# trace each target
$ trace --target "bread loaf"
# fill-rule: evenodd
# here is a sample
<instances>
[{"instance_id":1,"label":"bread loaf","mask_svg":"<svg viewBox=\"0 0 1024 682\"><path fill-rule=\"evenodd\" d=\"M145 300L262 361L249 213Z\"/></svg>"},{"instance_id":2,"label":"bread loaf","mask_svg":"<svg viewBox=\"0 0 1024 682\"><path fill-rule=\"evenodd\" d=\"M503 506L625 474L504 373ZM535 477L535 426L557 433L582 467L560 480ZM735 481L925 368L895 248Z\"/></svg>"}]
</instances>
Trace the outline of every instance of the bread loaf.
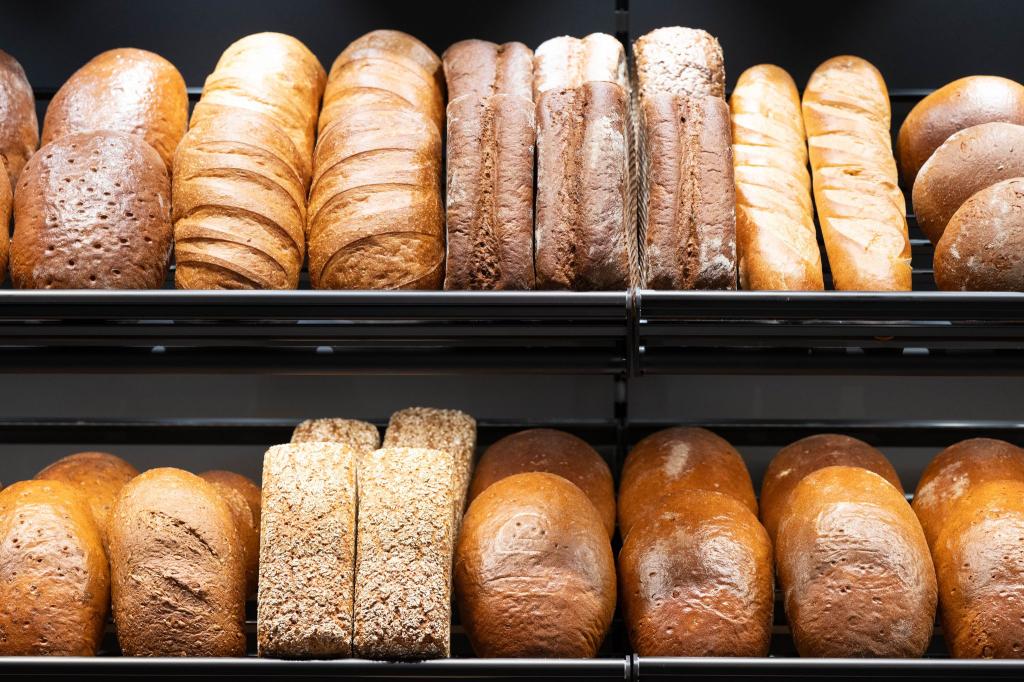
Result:
<instances>
[{"instance_id":1,"label":"bread loaf","mask_svg":"<svg viewBox=\"0 0 1024 682\"><path fill-rule=\"evenodd\" d=\"M547 472L563 477L581 489L596 508L609 537L614 536L616 512L614 485L611 470L601 455L583 440L569 433L552 429L530 429L512 434L497 441L484 452L476 469L469 492L470 503L485 490L498 481L516 474L530 472Z\"/></svg>"},{"instance_id":2,"label":"bread loaf","mask_svg":"<svg viewBox=\"0 0 1024 682\"><path fill-rule=\"evenodd\" d=\"M912 507L917 515L930 546L934 549L934 543L951 517L951 510L955 509L961 499L974 488L988 481L1007 480L1024 480L1024 451L1012 444L1001 440L985 438L973 438L956 443L946 448L932 459L920 477L913 499Z\"/></svg>"},{"instance_id":3,"label":"bread loaf","mask_svg":"<svg viewBox=\"0 0 1024 682\"><path fill-rule=\"evenodd\" d=\"M380 447L380 436L376 426L364 421L336 418L307 419L297 425L294 430L291 439L291 443L312 442L328 442L346 445L361 454L374 451Z\"/></svg>"},{"instance_id":4,"label":"bread loaf","mask_svg":"<svg viewBox=\"0 0 1024 682\"><path fill-rule=\"evenodd\" d=\"M961 205L951 218L936 246L933 265L936 284L941 291L1024 291L1024 178L1015 178L997 183L977 192Z\"/></svg>"},{"instance_id":5,"label":"bread loaf","mask_svg":"<svg viewBox=\"0 0 1024 682\"><path fill-rule=\"evenodd\" d=\"M540 471L509 476L494 484L473 501L465 517L455 561L455 589L462 623L475 654L480 657L517 657L574 658L595 657L611 624L616 602L615 565L608 536L597 511L580 489L562 477Z\"/></svg>"},{"instance_id":6,"label":"bread loaf","mask_svg":"<svg viewBox=\"0 0 1024 682\"><path fill-rule=\"evenodd\" d=\"M938 580L943 632L950 653L957 658L1024 658L1024 549L1019 538L1024 537L1024 480L992 480L972 484L961 500L947 509L947 519L937 537L933 552Z\"/></svg>"},{"instance_id":7,"label":"bread loaf","mask_svg":"<svg viewBox=\"0 0 1024 682\"><path fill-rule=\"evenodd\" d=\"M246 596L256 596L259 562L260 508L261 491L258 486L246 477L226 471L209 471L200 474L200 477L215 488L229 506L238 536L246 574Z\"/></svg>"},{"instance_id":8,"label":"bread loaf","mask_svg":"<svg viewBox=\"0 0 1024 682\"><path fill-rule=\"evenodd\" d=\"M710 431L700 428L674 427L657 432L643 439L632 448L623 466L619 488L618 517L620 534L625 540L633 525L659 508L662 501L677 491L691 489L719 492L735 497L753 513L757 513L757 503L749 473L741 456L729 443Z\"/></svg>"},{"instance_id":9,"label":"bread loaf","mask_svg":"<svg viewBox=\"0 0 1024 682\"><path fill-rule=\"evenodd\" d=\"M10 247L10 226L12 214L13 202L13 196L10 184L4 183L0 183L0 283L6 278L8 266ZM4 168L0 167L0 171L5 170Z\"/></svg>"},{"instance_id":10,"label":"bread loaf","mask_svg":"<svg viewBox=\"0 0 1024 682\"><path fill-rule=\"evenodd\" d=\"M723 54L718 40L703 30L675 26L656 29L638 38L634 44L638 90L641 100L656 94L678 95L684 98L710 96L725 98L725 75Z\"/></svg>"},{"instance_id":11,"label":"bread loaf","mask_svg":"<svg viewBox=\"0 0 1024 682\"><path fill-rule=\"evenodd\" d=\"M897 152L904 186L908 191L913 187L919 171L935 150L956 132L975 125L998 121L1024 125L1024 86L1009 79L992 76L970 76L956 80L933 92L915 105L902 124L897 137Z\"/></svg>"},{"instance_id":12,"label":"bread loaf","mask_svg":"<svg viewBox=\"0 0 1024 682\"><path fill-rule=\"evenodd\" d=\"M641 175L645 177L641 193L646 269L646 287L654 289L736 289L736 204L728 105L721 97L706 95L688 95L650 92L640 102Z\"/></svg>"},{"instance_id":13,"label":"bread loaf","mask_svg":"<svg viewBox=\"0 0 1024 682\"><path fill-rule=\"evenodd\" d=\"M318 658L350 656L352 652L356 522L356 465L357 451L343 443L307 442L273 446L265 454L263 474L263 515L260 550L257 631L258 650L261 656L296 658Z\"/></svg>"},{"instance_id":14,"label":"bread loaf","mask_svg":"<svg viewBox=\"0 0 1024 682\"><path fill-rule=\"evenodd\" d=\"M879 475L891 484L902 494L903 489L897 473L887 458L878 450L863 441L843 435L826 433L813 435L794 442L779 450L766 469L760 491L760 504L761 520L774 541L780 517L790 505L790 497L798 483L810 473L829 466L842 466L861 467Z\"/></svg>"},{"instance_id":15,"label":"bread loaf","mask_svg":"<svg viewBox=\"0 0 1024 682\"><path fill-rule=\"evenodd\" d=\"M57 92L47 108L42 135L42 144L46 145L67 135L104 130L139 136L156 150L170 172L175 149L187 129L188 103L185 82L175 66L159 55L145 50L129 48L119 48L99 54L74 73Z\"/></svg>"},{"instance_id":16,"label":"bread loaf","mask_svg":"<svg viewBox=\"0 0 1024 682\"><path fill-rule=\"evenodd\" d=\"M136 468L121 458L109 453L101 452L79 452L65 457L51 464L36 474L35 479L42 480L62 481L77 489L87 501L105 550L108 546L108 524L112 508L123 486L140 473Z\"/></svg>"},{"instance_id":17,"label":"bread loaf","mask_svg":"<svg viewBox=\"0 0 1024 682\"><path fill-rule=\"evenodd\" d=\"M454 546L453 509L455 504L453 460L449 452L438 450L386 446L360 461L354 612L353 652L357 657L375 659L426 659L447 657L450 652L451 600L451 575Z\"/></svg>"},{"instance_id":18,"label":"bread loaf","mask_svg":"<svg viewBox=\"0 0 1024 682\"><path fill-rule=\"evenodd\" d=\"M162 287L167 277L172 236L170 217L170 187L166 168L155 150L138 137L121 133L101 131L66 135L42 148L25 167L14 196L15 230L10 253L11 278L15 288L64 289L149 289Z\"/></svg>"},{"instance_id":19,"label":"bread loaf","mask_svg":"<svg viewBox=\"0 0 1024 682\"><path fill-rule=\"evenodd\" d=\"M736 189L736 237L740 287L751 290L823 290L822 264L814 219L806 141L798 90L787 71L773 65L763 64L748 69L740 75L730 100Z\"/></svg>"},{"instance_id":20,"label":"bread loaf","mask_svg":"<svg viewBox=\"0 0 1024 682\"><path fill-rule=\"evenodd\" d=\"M881 75L873 65L858 57L842 56L825 61L812 74L803 96L803 112L813 176L814 195L835 289L865 291L911 290L910 248L904 199L899 187L890 134L890 107L887 88Z\"/></svg>"},{"instance_id":21,"label":"bread loaf","mask_svg":"<svg viewBox=\"0 0 1024 682\"><path fill-rule=\"evenodd\" d=\"M441 57L447 86L448 101L452 102L467 94L479 98L500 94L520 97L533 102L533 52L524 44L517 42L498 44L481 40L463 40L451 45Z\"/></svg>"},{"instance_id":22,"label":"bread loaf","mask_svg":"<svg viewBox=\"0 0 1024 682\"><path fill-rule=\"evenodd\" d=\"M109 606L110 574L100 535L86 501L71 485L58 481L22 481L0 491L0 633L0 656L35 655L91 656L96 654L101 644Z\"/></svg>"},{"instance_id":23,"label":"bread loaf","mask_svg":"<svg viewBox=\"0 0 1024 682\"><path fill-rule=\"evenodd\" d=\"M0 49L0 157L3 161L10 181L10 187L12 191L27 160L39 146L39 128L33 91L19 62L10 55Z\"/></svg>"},{"instance_id":24,"label":"bread loaf","mask_svg":"<svg viewBox=\"0 0 1024 682\"><path fill-rule=\"evenodd\" d=\"M216 489L199 477L178 469L156 468L139 475L124 487L112 511L109 527L109 544L113 613L121 650L127 656L242 656L245 652L245 567L231 510Z\"/></svg>"},{"instance_id":25,"label":"bread loaf","mask_svg":"<svg viewBox=\"0 0 1024 682\"><path fill-rule=\"evenodd\" d=\"M805 657L921 657L932 637L936 604L935 574L923 532L908 503L897 489L879 475L860 467L829 466L805 476L793 490L778 523L775 551L777 569L787 617L798 653Z\"/></svg>"},{"instance_id":26,"label":"bread loaf","mask_svg":"<svg viewBox=\"0 0 1024 682\"><path fill-rule=\"evenodd\" d=\"M771 541L754 514L740 501L728 495L695 489L679 491L663 501L658 510L637 522L625 540L618 561L624 618L632 650L641 656L767 656L771 636L774 602L773 558Z\"/></svg>"},{"instance_id":27,"label":"bread loaf","mask_svg":"<svg viewBox=\"0 0 1024 682\"><path fill-rule=\"evenodd\" d=\"M561 90L577 88L589 82L604 82L615 83L628 93L631 89L623 45L613 36L602 33L592 33L581 39L565 36L549 39L536 48L534 59L533 100L539 103L543 93L552 90Z\"/></svg>"},{"instance_id":28,"label":"bread loaf","mask_svg":"<svg viewBox=\"0 0 1024 682\"><path fill-rule=\"evenodd\" d=\"M978 125L956 132L940 145L919 170L913 189L913 205L918 225L933 244L937 244L953 214L975 193L1001 181L1024 176L1024 163L1019 152L1024 146L1024 126L1007 123L996 122Z\"/></svg>"}]
</instances>

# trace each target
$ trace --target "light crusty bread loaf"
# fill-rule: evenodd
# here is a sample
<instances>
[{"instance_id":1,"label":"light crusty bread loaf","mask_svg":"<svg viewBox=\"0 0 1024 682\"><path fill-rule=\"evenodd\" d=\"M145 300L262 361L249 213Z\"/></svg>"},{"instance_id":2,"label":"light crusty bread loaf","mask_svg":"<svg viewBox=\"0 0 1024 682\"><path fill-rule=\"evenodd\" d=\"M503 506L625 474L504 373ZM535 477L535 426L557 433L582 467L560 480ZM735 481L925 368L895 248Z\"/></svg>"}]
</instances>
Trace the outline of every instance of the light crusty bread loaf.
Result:
<instances>
[{"instance_id":1,"label":"light crusty bread loaf","mask_svg":"<svg viewBox=\"0 0 1024 682\"><path fill-rule=\"evenodd\" d=\"M99 132L68 134L44 146L25 167L15 193L15 227L10 256L11 277L15 288L64 289L149 289L162 287L167 277L172 242L170 188L167 170L156 151L139 137L117 132Z\"/></svg>"},{"instance_id":2,"label":"light crusty bread loaf","mask_svg":"<svg viewBox=\"0 0 1024 682\"><path fill-rule=\"evenodd\" d=\"M946 521L932 549L938 580L943 634L950 652L955 658L1023 658L1024 654L1024 548L1020 540L1024 535L1024 479L982 481L973 485L960 500L946 510Z\"/></svg>"},{"instance_id":3,"label":"light crusty bread loaf","mask_svg":"<svg viewBox=\"0 0 1024 682\"><path fill-rule=\"evenodd\" d=\"M588 82L606 82L615 83L628 93L631 89L623 46L615 37L603 33L592 33L581 39L568 36L563 36L550 39L538 46L534 55L533 99L538 103L542 94L550 90L562 90L579 87Z\"/></svg>"},{"instance_id":4,"label":"light crusty bread loaf","mask_svg":"<svg viewBox=\"0 0 1024 682\"><path fill-rule=\"evenodd\" d=\"M618 507L619 530L622 537L627 538L633 525L647 515L656 512L662 501L677 491L690 489L705 490L727 494L739 500L753 513L757 513L757 503L749 473L741 455L726 441L710 431L700 428L676 427L659 431L643 439L632 448L623 466L619 488Z\"/></svg>"},{"instance_id":5,"label":"light crusty bread loaf","mask_svg":"<svg viewBox=\"0 0 1024 682\"><path fill-rule=\"evenodd\" d=\"M722 98L709 95L679 95L653 91L640 100L639 109L641 175L646 179L640 183L643 223L641 230L645 251L646 286L655 289L736 289L736 203L728 106Z\"/></svg>"},{"instance_id":6,"label":"light crusty bread loaf","mask_svg":"<svg viewBox=\"0 0 1024 682\"><path fill-rule=\"evenodd\" d=\"M360 454L374 451L380 447L380 435L376 426L365 421L336 418L322 418L305 420L297 425L294 430L291 439L291 443L310 442L329 442L342 444L350 447Z\"/></svg>"},{"instance_id":7,"label":"light crusty bread loaf","mask_svg":"<svg viewBox=\"0 0 1024 682\"><path fill-rule=\"evenodd\" d=\"M852 466L864 468L882 477L903 494L903 489L897 472L883 453L863 441L845 435L824 433L814 435L796 441L780 449L768 465L761 483L760 496L760 517L770 536L774 540L780 518L789 505L789 499L794 489L803 478L816 470L830 466Z\"/></svg>"},{"instance_id":8,"label":"light crusty bread loaf","mask_svg":"<svg viewBox=\"0 0 1024 682\"><path fill-rule=\"evenodd\" d=\"M39 128L33 92L22 66L12 56L0 50L0 157L3 161L9 178L12 191L22 170L28 159L39 146Z\"/></svg>"},{"instance_id":9,"label":"light crusty bread loaf","mask_svg":"<svg viewBox=\"0 0 1024 682\"><path fill-rule=\"evenodd\" d=\"M448 101L452 102L465 95L480 97L501 94L520 97L533 102L533 52L524 44L517 42L498 44L487 41L473 39L460 41L450 46L441 57L447 86Z\"/></svg>"},{"instance_id":10,"label":"light crusty bread loaf","mask_svg":"<svg viewBox=\"0 0 1024 682\"><path fill-rule=\"evenodd\" d=\"M634 44L634 52L636 63L637 87L641 99L656 94L673 94L685 97L700 96L725 97L725 75L723 54L719 41L704 30L674 26L655 29L637 39Z\"/></svg>"},{"instance_id":11,"label":"light crusty bread loaf","mask_svg":"<svg viewBox=\"0 0 1024 682\"><path fill-rule=\"evenodd\" d=\"M774 605L773 552L768 535L753 513L740 500L724 494L695 489L678 491L662 503L658 510L635 524L624 543L618 559L624 619L633 651L642 656L767 656L771 636Z\"/></svg>"},{"instance_id":12,"label":"light crusty bread loaf","mask_svg":"<svg viewBox=\"0 0 1024 682\"><path fill-rule=\"evenodd\" d=\"M453 461L454 480L454 527L457 533L466 503L466 498L474 468L476 445L476 420L460 410L414 407L398 410L390 416L382 447L389 448L399 447L443 450L449 454Z\"/></svg>"},{"instance_id":13,"label":"light crusty bread loaf","mask_svg":"<svg viewBox=\"0 0 1024 682\"><path fill-rule=\"evenodd\" d=\"M970 490L988 481L1003 480L1024 480L1024 450L1006 441L986 438L973 438L956 443L946 448L933 458L921 475L914 496L912 506L920 521L925 534L932 547L950 518L950 512Z\"/></svg>"},{"instance_id":14,"label":"light crusty bread loaf","mask_svg":"<svg viewBox=\"0 0 1024 682\"><path fill-rule=\"evenodd\" d=\"M936 246L933 264L935 281L941 291L1024 291L1024 178L1014 178L997 183L975 193L953 214Z\"/></svg>"},{"instance_id":15,"label":"light crusty bread loaf","mask_svg":"<svg viewBox=\"0 0 1024 682\"><path fill-rule=\"evenodd\" d=\"M99 533L85 498L69 484L58 481L22 481L0 491L0 633L0 656L44 655L91 656L96 654L102 641L109 606L110 580L108 564Z\"/></svg>"},{"instance_id":16,"label":"light crusty bread loaf","mask_svg":"<svg viewBox=\"0 0 1024 682\"><path fill-rule=\"evenodd\" d=\"M935 150L918 172L913 188L913 207L918 225L933 244L938 243L951 217L972 195L998 182L1024 176L1024 155L1019 153L1024 146L1024 126L1009 123L993 122L970 127L953 134Z\"/></svg>"},{"instance_id":17,"label":"light crusty bread loaf","mask_svg":"<svg viewBox=\"0 0 1024 682\"><path fill-rule=\"evenodd\" d=\"M185 83L180 73L170 62L154 53L134 48L120 48L100 53L71 76L57 92L47 108L42 135L42 144L46 145L66 135L104 130L140 136L156 150L170 171L175 150L186 130L188 113L188 103Z\"/></svg>"},{"instance_id":18,"label":"light crusty bread loaf","mask_svg":"<svg viewBox=\"0 0 1024 682\"><path fill-rule=\"evenodd\" d=\"M939 146L957 131L979 124L1000 121L1024 125L1024 86L1012 80L994 76L969 76L954 81L933 92L916 104L901 125L897 138L897 153L905 189L910 190L915 183L918 172Z\"/></svg>"},{"instance_id":19,"label":"light crusty bread loaf","mask_svg":"<svg viewBox=\"0 0 1024 682\"><path fill-rule=\"evenodd\" d=\"M740 288L751 290L823 290L823 279L821 257L816 235L806 141L799 94L791 76L778 66L763 64L748 69L740 75L730 100L736 189L736 231Z\"/></svg>"},{"instance_id":20,"label":"light crusty bread loaf","mask_svg":"<svg viewBox=\"0 0 1024 682\"><path fill-rule=\"evenodd\" d=\"M411 69L417 69L432 79L440 89L444 87L444 78L441 61L431 49L413 36L397 30L378 29L365 34L350 43L335 62L340 63L361 58L380 58L398 63Z\"/></svg>"},{"instance_id":21,"label":"light crusty bread loaf","mask_svg":"<svg viewBox=\"0 0 1024 682\"><path fill-rule=\"evenodd\" d=\"M38 480L51 480L65 482L77 489L88 502L90 509L103 543L104 549L108 548L108 524L112 508L123 487L140 473L135 467L119 457L105 452L81 452L64 457L41 470L34 478Z\"/></svg>"},{"instance_id":22,"label":"light crusty bread loaf","mask_svg":"<svg viewBox=\"0 0 1024 682\"><path fill-rule=\"evenodd\" d=\"M454 544L453 509L455 505L453 460L449 451L386 446L360 461L354 612L353 651L356 657L374 659L426 659L447 657L450 652L451 604L451 575Z\"/></svg>"},{"instance_id":23,"label":"light crusty bread loaf","mask_svg":"<svg viewBox=\"0 0 1024 682\"><path fill-rule=\"evenodd\" d=\"M224 476L230 472L202 472L199 477L214 487L228 505L235 525L245 568L246 592L247 597L255 595L258 581L260 521L258 513L255 513L246 495L233 480ZM256 487L250 480L249 486ZM255 488L258 495L259 489Z\"/></svg>"},{"instance_id":24,"label":"light crusty bread loaf","mask_svg":"<svg viewBox=\"0 0 1024 682\"><path fill-rule=\"evenodd\" d=\"M598 513L581 490L562 477L544 471L513 475L492 485L470 504L459 540L455 563L455 587L462 624L475 654L480 657L586 658L596 655L610 627L616 603L615 565L610 543Z\"/></svg>"},{"instance_id":25,"label":"light crusty bread loaf","mask_svg":"<svg viewBox=\"0 0 1024 682\"><path fill-rule=\"evenodd\" d=\"M906 219L906 205L898 184L896 164L893 157L890 128L891 114L887 88L881 75L873 65L858 57L840 56L824 62L812 74L804 93L802 106L813 175L814 196L835 288L839 290L911 290L910 246Z\"/></svg>"},{"instance_id":26,"label":"light crusty bread loaf","mask_svg":"<svg viewBox=\"0 0 1024 682\"><path fill-rule=\"evenodd\" d=\"M257 635L260 656L296 658L348 657L352 652L357 496L357 450L339 443L305 442L274 446L265 455L263 473L263 510L260 548Z\"/></svg>"},{"instance_id":27,"label":"light crusty bread loaf","mask_svg":"<svg viewBox=\"0 0 1024 682\"><path fill-rule=\"evenodd\" d=\"M862 467L829 466L805 476L792 491L778 524L775 549L778 574L788 621L798 653L805 657L921 657L927 648L933 633L937 595L935 573L922 527L901 492L880 476Z\"/></svg>"},{"instance_id":28,"label":"light crusty bread loaf","mask_svg":"<svg viewBox=\"0 0 1024 682\"><path fill-rule=\"evenodd\" d=\"M215 488L199 477L178 469L157 467L137 476L123 488L110 517L109 533L113 614L121 649L126 656L242 656L245 652L245 567L235 524L229 507Z\"/></svg>"},{"instance_id":29,"label":"light crusty bread loaf","mask_svg":"<svg viewBox=\"0 0 1024 682\"><path fill-rule=\"evenodd\" d=\"M597 510L609 537L614 536L616 512L614 484L610 468L600 454L583 440L569 433L552 429L528 429L507 436L497 441L484 452L476 468L469 493L470 503L491 485L512 475L528 472L545 472L559 475L573 483L585 493Z\"/></svg>"}]
</instances>

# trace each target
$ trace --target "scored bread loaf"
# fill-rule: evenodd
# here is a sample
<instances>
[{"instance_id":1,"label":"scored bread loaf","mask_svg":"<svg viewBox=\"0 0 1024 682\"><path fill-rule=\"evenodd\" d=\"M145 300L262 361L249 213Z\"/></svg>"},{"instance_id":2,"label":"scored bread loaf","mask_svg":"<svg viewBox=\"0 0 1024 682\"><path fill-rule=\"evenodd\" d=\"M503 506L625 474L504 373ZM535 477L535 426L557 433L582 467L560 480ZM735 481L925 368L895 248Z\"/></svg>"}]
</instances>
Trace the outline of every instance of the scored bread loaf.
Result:
<instances>
[{"instance_id":1,"label":"scored bread loaf","mask_svg":"<svg viewBox=\"0 0 1024 682\"><path fill-rule=\"evenodd\" d=\"M814 219L806 140L799 94L792 78L786 71L774 65L764 64L749 68L740 75L730 100L736 196L736 240L740 286L749 290L823 290L821 258Z\"/></svg>"},{"instance_id":2,"label":"scored bread loaf","mask_svg":"<svg viewBox=\"0 0 1024 682\"><path fill-rule=\"evenodd\" d=\"M716 38L703 30L675 26L655 29L637 39L634 44L638 93L641 99L656 94L671 94L685 97L708 96L725 98L725 78L724 61L721 46Z\"/></svg>"},{"instance_id":3,"label":"scored bread loaf","mask_svg":"<svg viewBox=\"0 0 1024 682\"><path fill-rule=\"evenodd\" d=\"M253 482L240 475L224 471L211 471L198 474L201 478L214 487L228 505L236 528L245 569L246 589L246 597L255 595L258 579L260 520L258 511L259 505L254 509L249 498L254 487L258 501L261 492ZM241 483L236 479L243 479L245 483Z\"/></svg>"},{"instance_id":4,"label":"scored bread loaf","mask_svg":"<svg viewBox=\"0 0 1024 682\"><path fill-rule=\"evenodd\" d=\"M303 658L347 657L352 653L357 496L356 483L358 451L348 445L324 442L305 442L273 446L265 453L263 473L263 509L260 550L257 637L259 656Z\"/></svg>"},{"instance_id":5,"label":"scored bread loaf","mask_svg":"<svg viewBox=\"0 0 1024 682\"><path fill-rule=\"evenodd\" d=\"M245 569L240 542L230 508L214 487L199 477L179 469L157 467L135 477L123 489L112 511L109 527L112 603L119 644L125 656L242 656L245 652Z\"/></svg>"},{"instance_id":6,"label":"scored bread loaf","mask_svg":"<svg viewBox=\"0 0 1024 682\"><path fill-rule=\"evenodd\" d=\"M546 472L561 476L581 489L597 510L609 537L614 536L616 511L614 485L610 468L598 452L583 440L569 433L552 429L528 429L507 436L497 441L484 452L476 468L469 493L469 503L497 481L519 473L532 472Z\"/></svg>"},{"instance_id":7,"label":"scored bread loaf","mask_svg":"<svg viewBox=\"0 0 1024 682\"><path fill-rule=\"evenodd\" d=\"M172 241L170 191L167 169L155 150L140 137L117 132L103 131L68 134L44 146L25 166L14 196L15 229L10 252L11 279L15 288L64 289L152 289L162 287L167 277Z\"/></svg>"},{"instance_id":8,"label":"scored bread loaf","mask_svg":"<svg viewBox=\"0 0 1024 682\"><path fill-rule=\"evenodd\" d=\"M804 657L921 657L932 637L937 599L935 573L922 527L901 492L877 474L861 467L828 466L803 477L793 490L778 523L775 548L776 564L788 621L798 653Z\"/></svg>"},{"instance_id":9,"label":"scored bread loaf","mask_svg":"<svg viewBox=\"0 0 1024 682\"><path fill-rule=\"evenodd\" d=\"M625 53L622 44L613 36L603 33L592 33L581 39L568 36L561 36L547 40L536 49L534 57L533 99L539 103L542 94L550 90L561 90L579 87L588 82L608 82L617 84L627 92L631 91Z\"/></svg>"},{"instance_id":10,"label":"scored bread loaf","mask_svg":"<svg viewBox=\"0 0 1024 682\"><path fill-rule=\"evenodd\" d=\"M15 483L0 492L0 630L0 656L47 655L94 656L100 648L110 602L110 574L100 535L86 500L75 488L65 482L33 480Z\"/></svg>"},{"instance_id":11,"label":"scored bread loaf","mask_svg":"<svg viewBox=\"0 0 1024 682\"><path fill-rule=\"evenodd\" d=\"M474 39L456 42L447 49L441 57L447 86L448 101L452 102L465 95L484 97L499 94L517 96L533 102L533 65L534 55L530 48L519 42L497 44L487 41Z\"/></svg>"},{"instance_id":12,"label":"scored bread loaf","mask_svg":"<svg viewBox=\"0 0 1024 682\"><path fill-rule=\"evenodd\" d=\"M25 164L39 145L39 128L33 91L24 70L18 61L6 52L0 50L0 128L0 154L10 181L9 185L12 191Z\"/></svg>"},{"instance_id":13,"label":"scored bread loaf","mask_svg":"<svg viewBox=\"0 0 1024 682\"><path fill-rule=\"evenodd\" d=\"M455 505L453 458L450 453L442 450L385 446L361 460L359 472L359 495L352 647L356 657L391 660L444 658L450 654L451 602L451 578L454 544L453 509Z\"/></svg>"},{"instance_id":14,"label":"scored bread loaf","mask_svg":"<svg viewBox=\"0 0 1024 682\"><path fill-rule=\"evenodd\" d=\"M327 442L343 444L348 446L360 454L374 451L380 447L380 435L376 426L364 421L336 418L305 419L296 426L291 437L291 443L310 442Z\"/></svg>"},{"instance_id":15,"label":"scored bread loaf","mask_svg":"<svg viewBox=\"0 0 1024 682\"><path fill-rule=\"evenodd\" d=\"M662 501L679 490L693 489L724 493L738 499L753 513L757 512L757 503L750 476L742 457L727 441L708 430L700 428L676 427L662 430L644 438L631 449L623 466L619 488L618 507L619 530L622 537L626 538L634 524L658 509Z\"/></svg>"},{"instance_id":16,"label":"scored bread loaf","mask_svg":"<svg viewBox=\"0 0 1024 682\"><path fill-rule=\"evenodd\" d=\"M835 290L895 291L911 289L910 247L904 198L899 188L890 130L891 114L887 88L881 75L873 65L858 57L840 56L824 62L812 74L804 93L802 105L813 176L814 196Z\"/></svg>"},{"instance_id":17,"label":"scored bread loaf","mask_svg":"<svg viewBox=\"0 0 1024 682\"><path fill-rule=\"evenodd\" d=\"M774 593L772 545L764 528L747 506L734 497L719 493L693 489L679 491L663 501L658 510L636 523L624 541L618 560L624 618L633 650L640 656L767 656L772 632Z\"/></svg>"},{"instance_id":18,"label":"scored bread loaf","mask_svg":"<svg viewBox=\"0 0 1024 682\"><path fill-rule=\"evenodd\" d=\"M47 108L43 126L42 144L46 145L66 135L104 130L140 136L157 151L169 172L175 151L186 130L188 114L188 102L185 82L173 64L155 53L133 48L120 48L101 53L88 62L71 76L57 92Z\"/></svg>"}]
</instances>

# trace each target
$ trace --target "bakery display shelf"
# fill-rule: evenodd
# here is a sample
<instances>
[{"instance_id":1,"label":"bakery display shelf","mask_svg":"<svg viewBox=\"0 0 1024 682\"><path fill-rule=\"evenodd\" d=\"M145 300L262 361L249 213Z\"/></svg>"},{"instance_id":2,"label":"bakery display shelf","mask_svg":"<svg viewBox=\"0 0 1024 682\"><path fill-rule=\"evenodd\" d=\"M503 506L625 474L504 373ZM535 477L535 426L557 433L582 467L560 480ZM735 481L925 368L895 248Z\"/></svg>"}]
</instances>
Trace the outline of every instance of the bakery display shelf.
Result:
<instances>
[{"instance_id":1,"label":"bakery display shelf","mask_svg":"<svg viewBox=\"0 0 1024 682\"><path fill-rule=\"evenodd\" d=\"M780 679L892 679L915 680L960 679L1019 679L1024 673L1024 662L1009 660L957 660L946 658L902 659L810 659L779 657L757 658L681 658L633 657L632 679L639 681L666 679L706 680L775 678Z\"/></svg>"}]
</instances>

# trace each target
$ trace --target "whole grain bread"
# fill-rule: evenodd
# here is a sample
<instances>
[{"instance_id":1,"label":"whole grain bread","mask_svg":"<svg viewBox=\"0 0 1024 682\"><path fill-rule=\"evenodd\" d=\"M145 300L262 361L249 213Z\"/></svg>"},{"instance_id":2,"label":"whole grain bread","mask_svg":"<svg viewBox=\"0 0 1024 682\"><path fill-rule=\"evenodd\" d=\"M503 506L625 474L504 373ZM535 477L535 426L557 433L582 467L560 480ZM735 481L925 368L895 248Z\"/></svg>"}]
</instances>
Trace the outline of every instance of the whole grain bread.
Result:
<instances>
[{"instance_id":1,"label":"whole grain bread","mask_svg":"<svg viewBox=\"0 0 1024 682\"><path fill-rule=\"evenodd\" d=\"M724 61L721 46L716 38L703 30L673 26L652 30L636 40L633 47L636 64L638 94L641 99L657 94L680 95L684 97L709 96L725 98L725 76Z\"/></svg>"},{"instance_id":2,"label":"whole grain bread","mask_svg":"<svg viewBox=\"0 0 1024 682\"><path fill-rule=\"evenodd\" d=\"M376 426L367 422L356 420L336 418L305 419L294 428L291 439L291 443L310 442L327 442L336 443L348 446L360 454L374 451L380 447L380 435Z\"/></svg>"},{"instance_id":3,"label":"whole grain bread","mask_svg":"<svg viewBox=\"0 0 1024 682\"><path fill-rule=\"evenodd\" d=\"M3 161L10 181L10 188L12 192L23 167L39 145L39 128L33 91L24 70L18 61L7 53L0 50L0 157Z\"/></svg>"}]
</instances>

